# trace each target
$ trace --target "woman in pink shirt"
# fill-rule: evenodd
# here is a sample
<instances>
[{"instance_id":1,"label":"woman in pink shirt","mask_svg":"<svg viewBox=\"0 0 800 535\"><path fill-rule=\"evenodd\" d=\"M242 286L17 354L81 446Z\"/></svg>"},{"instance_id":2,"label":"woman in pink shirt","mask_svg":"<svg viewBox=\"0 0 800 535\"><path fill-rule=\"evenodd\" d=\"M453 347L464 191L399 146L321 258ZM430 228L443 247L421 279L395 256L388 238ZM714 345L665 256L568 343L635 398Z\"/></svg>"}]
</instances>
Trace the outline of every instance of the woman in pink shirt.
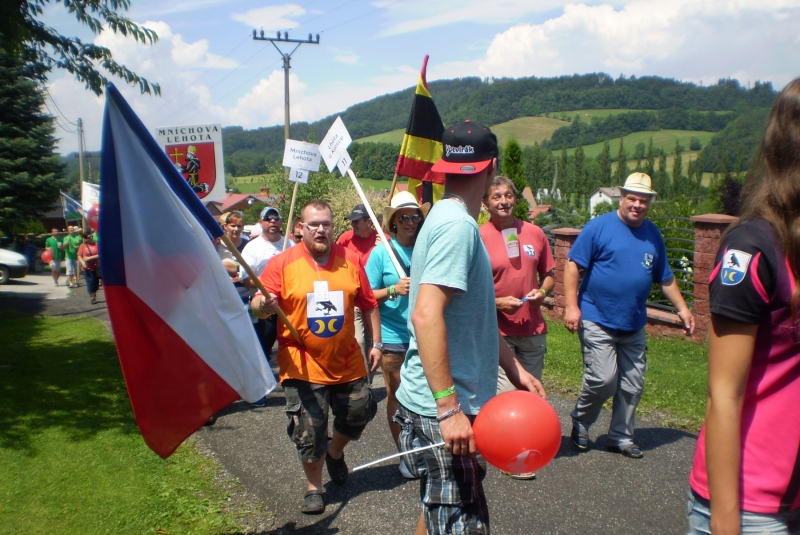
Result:
<instances>
[{"instance_id":1,"label":"woman in pink shirt","mask_svg":"<svg viewBox=\"0 0 800 535\"><path fill-rule=\"evenodd\" d=\"M689 533L729 534L750 533L800 533L800 330L798 304L800 296L796 282L800 276L800 143L800 78L790 83L777 98L769 116L759 156L745 184L740 220L724 236L710 280L711 325L708 359L708 399L705 424L699 437L690 480Z\"/></svg>"}]
</instances>

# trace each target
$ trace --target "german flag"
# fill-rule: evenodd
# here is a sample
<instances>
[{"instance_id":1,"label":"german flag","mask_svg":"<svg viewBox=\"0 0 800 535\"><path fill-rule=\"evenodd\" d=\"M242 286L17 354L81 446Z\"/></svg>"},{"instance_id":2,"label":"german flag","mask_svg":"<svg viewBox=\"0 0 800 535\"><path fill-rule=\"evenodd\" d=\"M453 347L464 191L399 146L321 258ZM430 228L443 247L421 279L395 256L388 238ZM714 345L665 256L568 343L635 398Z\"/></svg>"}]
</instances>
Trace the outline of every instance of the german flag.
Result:
<instances>
[{"instance_id":1,"label":"german flag","mask_svg":"<svg viewBox=\"0 0 800 535\"><path fill-rule=\"evenodd\" d=\"M406 131L403 140L395 171L396 175L409 177L408 190L422 202L435 202L441 199L444 192L445 174L431 172L432 165L441 158L443 150L441 140L444 129L443 123L428 88L426 78L426 69L429 56L426 55L422 66Z\"/></svg>"}]
</instances>

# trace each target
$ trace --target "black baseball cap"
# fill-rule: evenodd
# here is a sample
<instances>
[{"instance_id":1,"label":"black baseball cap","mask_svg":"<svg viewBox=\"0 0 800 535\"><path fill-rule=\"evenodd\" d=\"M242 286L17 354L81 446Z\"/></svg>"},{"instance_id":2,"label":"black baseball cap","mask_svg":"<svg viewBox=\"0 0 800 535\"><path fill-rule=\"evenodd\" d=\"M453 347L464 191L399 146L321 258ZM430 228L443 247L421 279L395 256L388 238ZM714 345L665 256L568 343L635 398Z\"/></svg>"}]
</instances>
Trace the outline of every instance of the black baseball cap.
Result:
<instances>
[{"instance_id":1,"label":"black baseball cap","mask_svg":"<svg viewBox=\"0 0 800 535\"><path fill-rule=\"evenodd\" d=\"M346 219L352 221L356 221L363 218L369 217L366 208L363 204L357 204L353 209L350 215L346 216Z\"/></svg>"},{"instance_id":2,"label":"black baseball cap","mask_svg":"<svg viewBox=\"0 0 800 535\"><path fill-rule=\"evenodd\" d=\"M435 172L450 174L463 174L468 175L481 172L499 155L496 135L489 128L479 123L466 120L445 129L442 137L443 151L442 158L434 164L431 170Z\"/></svg>"}]
</instances>

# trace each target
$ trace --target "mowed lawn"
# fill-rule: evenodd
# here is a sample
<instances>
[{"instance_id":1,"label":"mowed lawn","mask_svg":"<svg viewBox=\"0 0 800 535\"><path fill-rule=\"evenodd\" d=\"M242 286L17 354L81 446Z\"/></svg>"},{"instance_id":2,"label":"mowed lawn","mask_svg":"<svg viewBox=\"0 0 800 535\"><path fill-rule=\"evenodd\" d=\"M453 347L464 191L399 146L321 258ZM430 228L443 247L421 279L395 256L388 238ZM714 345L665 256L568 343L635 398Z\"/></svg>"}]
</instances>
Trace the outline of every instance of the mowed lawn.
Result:
<instances>
[{"instance_id":1,"label":"mowed lawn","mask_svg":"<svg viewBox=\"0 0 800 535\"><path fill-rule=\"evenodd\" d=\"M231 513L225 510L226 492L213 482L219 467L185 444L168 460L163 460L145 446L134 421L113 342L103 324L92 318L32 318L10 313L0 313L0 339L5 341L0 361L0 534L69 534L232 533L239 530Z\"/></svg>"},{"instance_id":2,"label":"mowed lawn","mask_svg":"<svg viewBox=\"0 0 800 535\"><path fill-rule=\"evenodd\" d=\"M645 378L645 388L637 414L642 417L653 416L662 423L696 432L701 428L705 412L707 385L707 347L687 341L680 336L670 337L658 337L648 336L647 371ZM558 393L574 398L579 394L583 371L582 357L577 334L571 334L560 321L548 321L547 351L544 362L543 384L548 391Z\"/></svg>"}]
</instances>

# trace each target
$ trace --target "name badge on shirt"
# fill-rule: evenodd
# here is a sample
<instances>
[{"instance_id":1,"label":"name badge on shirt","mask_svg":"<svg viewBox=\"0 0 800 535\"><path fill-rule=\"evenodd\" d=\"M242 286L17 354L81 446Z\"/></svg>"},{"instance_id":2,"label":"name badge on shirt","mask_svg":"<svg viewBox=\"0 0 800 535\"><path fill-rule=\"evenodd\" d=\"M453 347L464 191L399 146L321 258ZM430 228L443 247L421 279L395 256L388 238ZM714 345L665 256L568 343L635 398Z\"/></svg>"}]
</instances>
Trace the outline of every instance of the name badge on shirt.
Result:
<instances>
[{"instance_id":1,"label":"name badge on shirt","mask_svg":"<svg viewBox=\"0 0 800 535\"><path fill-rule=\"evenodd\" d=\"M329 292L328 285L327 281L314 281L314 297L316 302L320 302L329 301Z\"/></svg>"}]
</instances>

